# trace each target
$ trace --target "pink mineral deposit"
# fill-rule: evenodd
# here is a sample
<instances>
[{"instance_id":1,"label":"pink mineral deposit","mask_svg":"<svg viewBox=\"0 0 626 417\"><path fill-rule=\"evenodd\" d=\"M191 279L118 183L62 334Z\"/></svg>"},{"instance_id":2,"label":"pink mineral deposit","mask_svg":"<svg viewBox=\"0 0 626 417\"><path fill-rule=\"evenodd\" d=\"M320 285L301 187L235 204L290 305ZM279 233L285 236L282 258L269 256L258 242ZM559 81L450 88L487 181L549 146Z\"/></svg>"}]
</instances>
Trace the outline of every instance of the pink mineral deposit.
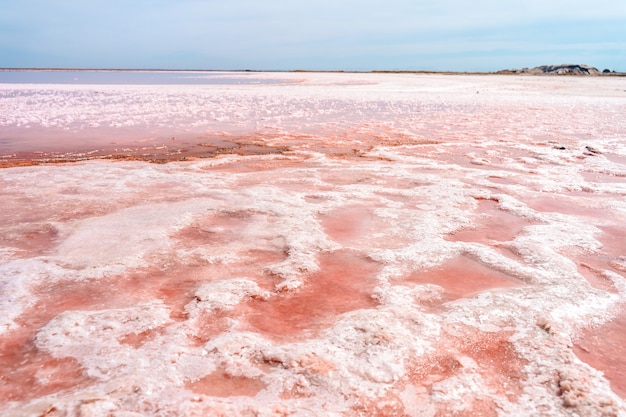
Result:
<instances>
[{"instance_id":1,"label":"pink mineral deposit","mask_svg":"<svg viewBox=\"0 0 626 417\"><path fill-rule=\"evenodd\" d=\"M626 379L623 347L626 342L626 79L618 77L560 77L399 74L255 73L227 77L257 76L259 83L203 85L58 85L0 84L0 412L4 416L83 415L374 416L626 416Z\"/></svg>"}]
</instances>

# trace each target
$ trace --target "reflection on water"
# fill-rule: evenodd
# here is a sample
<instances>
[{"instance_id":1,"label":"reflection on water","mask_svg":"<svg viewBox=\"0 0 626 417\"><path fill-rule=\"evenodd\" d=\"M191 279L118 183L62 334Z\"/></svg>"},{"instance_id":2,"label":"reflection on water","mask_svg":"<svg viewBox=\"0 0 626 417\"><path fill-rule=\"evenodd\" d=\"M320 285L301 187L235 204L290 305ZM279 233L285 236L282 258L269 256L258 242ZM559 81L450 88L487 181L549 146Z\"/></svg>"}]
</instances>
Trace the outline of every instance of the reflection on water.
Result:
<instances>
[{"instance_id":1,"label":"reflection on water","mask_svg":"<svg viewBox=\"0 0 626 417\"><path fill-rule=\"evenodd\" d=\"M217 85L240 84L266 84L283 83L283 80L256 76L254 72L189 71L123 70L0 70L0 83L39 84L64 84L87 85Z\"/></svg>"}]
</instances>

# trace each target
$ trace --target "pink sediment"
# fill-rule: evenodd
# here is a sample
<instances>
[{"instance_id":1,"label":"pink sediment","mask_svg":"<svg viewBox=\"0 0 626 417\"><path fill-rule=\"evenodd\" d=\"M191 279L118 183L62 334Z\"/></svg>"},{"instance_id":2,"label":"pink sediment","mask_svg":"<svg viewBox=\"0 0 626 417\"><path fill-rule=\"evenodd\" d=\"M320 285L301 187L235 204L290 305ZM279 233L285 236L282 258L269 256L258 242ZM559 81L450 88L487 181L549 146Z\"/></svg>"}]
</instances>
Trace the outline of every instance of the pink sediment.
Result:
<instances>
[{"instance_id":1,"label":"pink sediment","mask_svg":"<svg viewBox=\"0 0 626 417\"><path fill-rule=\"evenodd\" d=\"M576 340L574 346L574 351L579 358L604 373L607 378L611 383L612 389L623 398L626 398L626 359L623 353L623 348L626 344L626 309L622 308L618 315L608 322L602 325L585 329L582 333Z\"/></svg>"},{"instance_id":2,"label":"pink sediment","mask_svg":"<svg viewBox=\"0 0 626 417\"><path fill-rule=\"evenodd\" d=\"M54 358L49 353L42 351L35 346L33 339L37 331L54 316L69 309L90 307L94 302L94 298L101 302L103 293L98 294L94 293L85 298L75 293L58 292L55 296L46 292L46 299L22 315L23 319L20 323L20 328L6 333L0 338L0 381L0 398L7 402L14 401L25 401L67 390L76 389L87 386L91 382L76 359L72 358ZM77 287L86 287L82 283Z\"/></svg>"},{"instance_id":3,"label":"pink sediment","mask_svg":"<svg viewBox=\"0 0 626 417\"><path fill-rule=\"evenodd\" d=\"M409 374L409 381L427 387L431 387L433 383L441 381L463 371L465 358L470 358L476 362L486 383L499 394L507 397L509 401L516 402L523 391L524 377L523 367L525 363L524 359L520 357L512 343L508 340L511 334L506 332L496 333L469 332L462 338L452 338L446 341L446 345L442 345L443 354L438 354L414 365ZM449 349L448 344L455 345L454 349Z\"/></svg>"},{"instance_id":4,"label":"pink sediment","mask_svg":"<svg viewBox=\"0 0 626 417\"><path fill-rule=\"evenodd\" d=\"M441 286L445 291L444 300L447 301L465 297L469 297L481 291L492 289L503 288L518 286L523 284L519 279L494 270L490 268L464 256L458 256L437 267L413 273L403 279L409 282L423 284L433 284Z\"/></svg>"},{"instance_id":5,"label":"pink sediment","mask_svg":"<svg viewBox=\"0 0 626 417\"><path fill-rule=\"evenodd\" d=\"M267 386L261 380L242 376L233 376L221 371L217 371L195 381L186 384L187 388L196 393L210 396L221 397L244 396L249 396L253 397Z\"/></svg>"},{"instance_id":6,"label":"pink sediment","mask_svg":"<svg viewBox=\"0 0 626 417\"><path fill-rule=\"evenodd\" d=\"M530 198L528 204L532 208L540 212L546 212L551 213L551 212L577 216L586 216L588 217L601 216L605 215L602 211L595 208L582 205L574 204L566 199L562 199L556 196L543 196L535 198Z\"/></svg>"},{"instance_id":7,"label":"pink sediment","mask_svg":"<svg viewBox=\"0 0 626 417\"><path fill-rule=\"evenodd\" d=\"M292 291L280 293L266 301L260 300L244 304L242 313L246 321L252 329L270 337L310 337L320 331L331 326L340 314L355 310L374 307L376 303L372 296L376 274L380 268L377 264L366 260L354 253L340 251L319 255L320 271L309 276L302 288Z\"/></svg>"},{"instance_id":8,"label":"pink sediment","mask_svg":"<svg viewBox=\"0 0 626 417\"><path fill-rule=\"evenodd\" d=\"M478 201L478 207L475 212L477 219L471 227L473 228L456 231L447 238L452 241L479 242L488 244L495 241L500 242L512 241L515 237L521 233L523 228L534 223L528 219L522 218L499 208L498 202L493 200L482 199Z\"/></svg>"},{"instance_id":9,"label":"pink sediment","mask_svg":"<svg viewBox=\"0 0 626 417\"><path fill-rule=\"evenodd\" d=\"M55 358L48 354L39 350L30 342L20 335L11 334L4 337L0 347L0 381L1 379L0 390L1 405L13 402L27 402L47 395L76 390L89 386L92 381L84 375L84 370L77 360L73 358Z\"/></svg>"},{"instance_id":10,"label":"pink sediment","mask_svg":"<svg viewBox=\"0 0 626 417\"><path fill-rule=\"evenodd\" d=\"M410 240L399 237L392 241L386 240L379 242L380 238L377 239L376 235L381 235L389 226L386 222L374 213L378 206L377 202L373 201L368 205L343 207L340 209L334 210L321 216L322 224L327 235L335 241L346 247L358 247L365 242L372 244L383 244L385 247L392 248L400 247L408 244ZM405 199L398 199L410 203L409 199Z\"/></svg>"}]
</instances>

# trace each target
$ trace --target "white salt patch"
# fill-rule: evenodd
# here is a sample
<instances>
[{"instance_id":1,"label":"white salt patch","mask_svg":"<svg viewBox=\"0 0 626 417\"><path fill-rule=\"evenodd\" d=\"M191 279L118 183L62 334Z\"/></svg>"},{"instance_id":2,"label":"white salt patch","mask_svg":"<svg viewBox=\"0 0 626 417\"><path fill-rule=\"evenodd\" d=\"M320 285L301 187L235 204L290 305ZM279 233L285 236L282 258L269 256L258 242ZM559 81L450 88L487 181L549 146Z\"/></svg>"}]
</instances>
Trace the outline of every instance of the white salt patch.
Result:
<instances>
[{"instance_id":1,"label":"white salt patch","mask_svg":"<svg viewBox=\"0 0 626 417\"><path fill-rule=\"evenodd\" d=\"M233 279L202 285L195 293L195 301L185 307L192 317L197 310L226 310L231 309L241 302L245 298L251 297L262 298L270 297L268 293L261 290L255 282L245 279Z\"/></svg>"},{"instance_id":2,"label":"white salt patch","mask_svg":"<svg viewBox=\"0 0 626 417\"><path fill-rule=\"evenodd\" d=\"M63 231L67 236L57 248L57 256L61 262L71 268L80 269L92 268L100 266L121 264L131 268L147 265L143 257L147 254L162 251L169 248L169 234L182 227L191 220L191 215L207 208L201 200L189 200L178 203L165 203L150 205L143 205L120 210L101 217L94 217L71 224L68 229ZM84 253L90 253L89 258L85 257Z\"/></svg>"},{"instance_id":3,"label":"white salt patch","mask_svg":"<svg viewBox=\"0 0 626 417\"><path fill-rule=\"evenodd\" d=\"M434 404L430 403L428 399L430 395L425 388L421 387L419 389L411 385L407 385L405 389L401 392L399 396L405 409L405 413L410 417L434 417L436 414L436 409Z\"/></svg>"},{"instance_id":4,"label":"white salt patch","mask_svg":"<svg viewBox=\"0 0 626 417\"><path fill-rule=\"evenodd\" d=\"M247 332L236 332L223 334L206 343L202 348L205 353L205 360L209 360L212 363L218 365L231 375L254 377L262 376L262 372L257 367L258 360L261 356L265 355L264 350L271 346L270 342L256 334ZM271 378L275 377L267 375Z\"/></svg>"},{"instance_id":5,"label":"white salt patch","mask_svg":"<svg viewBox=\"0 0 626 417\"><path fill-rule=\"evenodd\" d=\"M470 411L473 401L477 398L476 393L480 393L485 396L483 385L485 385L478 374L465 373L458 376L454 376L433 384L431 397L434 404L441 403L445 404L446 409L452 412ZM478 400L482 397L478 395Z\"/></svg>"},{"instance_id":6,"label":"white salt patch","mask_svg":"<svg viewBox=\"0 0 626 417\"><path fill-rule=\"evenodd\" d=\"M439 333L439 327L427 314L401 309L367 311L361 310L348 314L330 330L324 338L291 345L278 346L266 349L264 355L286 368L279 373L304 373L304 376L311 379L311 383L323 392L330 392L340 396L363 395L373 398L385 392L385 384L394 383L406 373L403 364L404 358L422 355L432 349L431 343ZM306 370L307 365L312 366L316 363L320 368L321 373L313 371L309 374Z\"/></svg>"},{"instance_id":7,"label":"white salt patch","mask_svg":"<svg viewBox=\"0 0 626 417\"><path fill-rule=\"evenodd\" d=\"M69 356L79 359L87 368L87 375L105 380L115 374L120 375L132 374L133 370L128 368L148 366L148 358L142 358L138 363L131 366L127 361L127 355L124 351L128 351L131 347L123 348L118 339L130 334L136 334L157 328L169 323L169 309L160 302L152 302L127 308L97 311L68 311L57 316L39 331L35 339L35 343L39 348L50 352L53 356L61 358Z\"/></svg>"},{"instance_id":8,"label":"white salt patch","mask_svg":"<svg viewBox=\"0 0 626 417\"><path fill-rule=\"evenodd\" d=\"M46 284L65 276L65 271L56 265L43 259L17 259L0 264L0 334L19 327L14 320L29 308L35 305L38 299L32 295L32 288L36 285Z\"/></svg>"},{"instance_id":9,"label":"white salt patch","mask_svg":"<svg viewBox=\"0 0 626 417\"><path fill-rule=\"evenodd\" d=\"M415 304L421 302L428 302L440 300L444 291L443 287L432 284L418 285L413 287L401 286L401 285L381 287L377 287L372 295L381 305L412 308L416 308Z\"/></svg>"}]
</instances>

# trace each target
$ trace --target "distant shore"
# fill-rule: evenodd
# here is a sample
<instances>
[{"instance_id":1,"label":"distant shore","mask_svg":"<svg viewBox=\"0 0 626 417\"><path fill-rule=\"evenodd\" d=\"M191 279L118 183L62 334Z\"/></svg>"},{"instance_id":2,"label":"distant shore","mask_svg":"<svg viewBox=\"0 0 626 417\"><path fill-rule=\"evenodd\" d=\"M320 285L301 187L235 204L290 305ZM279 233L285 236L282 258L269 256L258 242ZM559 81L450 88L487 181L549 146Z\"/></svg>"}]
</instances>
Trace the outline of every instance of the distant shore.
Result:
<instances>
[{"instance_id":1,"label":"distant shore","mask_svg":"<svg viewBox=\"0 0 626 417\"><path fill-rule=\"evenodd\" d=\"M330 70L300 69L275 70L259 69L166 69L144 68L30 68L0 68L0 72L18 72L22 71L37 72L148 72L178 72L215 73L225 72L248 73L337 73L360 74L374 73L395 74L430 74L453 75L536 75L579 76L583 75L600 76L626 76L626 72L599 72L595 74L555 73L542 72L535 70L542 67L515 69L506 69L494 71L456 71L434 70L403 70L385 69L363 70L344 70L340 69Z\"/></svg>"}]
</instances>

